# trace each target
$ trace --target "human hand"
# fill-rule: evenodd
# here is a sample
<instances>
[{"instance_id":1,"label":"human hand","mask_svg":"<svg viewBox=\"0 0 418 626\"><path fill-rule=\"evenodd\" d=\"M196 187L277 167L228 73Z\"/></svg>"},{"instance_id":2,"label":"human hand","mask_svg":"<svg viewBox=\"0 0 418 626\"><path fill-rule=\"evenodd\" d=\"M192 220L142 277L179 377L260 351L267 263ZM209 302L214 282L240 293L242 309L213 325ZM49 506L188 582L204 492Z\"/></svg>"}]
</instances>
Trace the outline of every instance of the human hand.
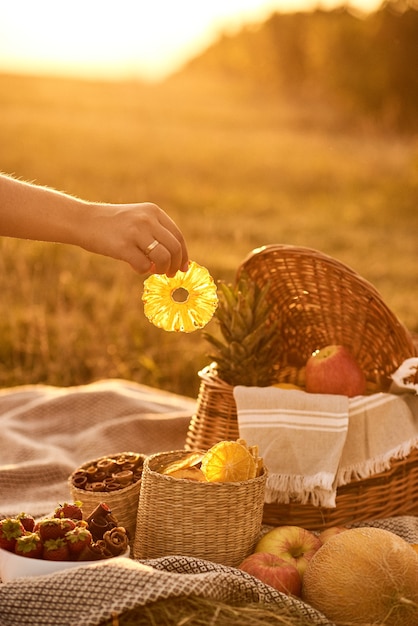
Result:
<instances>
[{"instance_id":1,"label":"human hand","mask_svg":"<svg viewBox=\"0 0 418 626\"><path fill-rule=\"evenodd\" d=\"M130 264L134 270L141 274L148 272L173 276L178 270L186 271L188 267L188 254L186 245L183 235L173 220L156 204L145 202L146 203L113 205L109 204L91 204L84 214L87 224L85 231L86 235L81 245L87 250L123 260Z\"/></svg>"}]
</instances>

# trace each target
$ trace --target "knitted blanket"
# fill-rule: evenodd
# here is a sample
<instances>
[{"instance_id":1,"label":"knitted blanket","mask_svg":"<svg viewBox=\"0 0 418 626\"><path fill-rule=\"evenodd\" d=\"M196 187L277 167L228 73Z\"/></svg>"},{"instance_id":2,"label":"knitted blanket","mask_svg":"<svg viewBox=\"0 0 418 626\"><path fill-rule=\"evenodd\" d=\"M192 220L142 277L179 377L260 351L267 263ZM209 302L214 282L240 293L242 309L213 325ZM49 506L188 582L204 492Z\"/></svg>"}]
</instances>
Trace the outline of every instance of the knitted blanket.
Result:
<instances>
[{"instance_id":1,"label":"knitted blanket","mask_svg":"<svg viewBox=\"0 0 418 626\"><path fill-rule=\"evenodd\" d=\"M0 518L15 515L23 511L38 517L49 515L58 503L70 499L68 477L80 465L99 456L132 450L146 454L183 448L190 418L196 408L193 400L126 381L108 380L88 385L64 389L45 386L25 386L0 391ZM155 560L116 559L44 576L23 578L0 584L0 626L98 626L106 620L115 620L126 611L166 598L197 596L232 603L260 602L273 605L286 613L304 617L307 623L331 626L329 621L303 602L280 593L236 569L189 557L169 555ZM411 542L418 542L418 519L409 517L371 522L396 532Z\"/></svg>"}]
</instances>

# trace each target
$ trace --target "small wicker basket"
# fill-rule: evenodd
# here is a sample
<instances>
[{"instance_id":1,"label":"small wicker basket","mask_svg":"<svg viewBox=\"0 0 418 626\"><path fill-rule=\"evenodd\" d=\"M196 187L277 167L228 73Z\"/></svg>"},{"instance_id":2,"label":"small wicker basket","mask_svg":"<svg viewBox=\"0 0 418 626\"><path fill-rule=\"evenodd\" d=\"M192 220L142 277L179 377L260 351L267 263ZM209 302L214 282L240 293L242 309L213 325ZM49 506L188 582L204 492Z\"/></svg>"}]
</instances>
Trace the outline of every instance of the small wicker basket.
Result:
<instances>
[{"instance_id":1,"label":"small wicker basket","mask_svg":"<svg viewBox=\"0 0 418 626\"><path fill-rule=\"evenodd\" d=\"M262 286L269 282L268 298L271 306L270 322L277 322L277 360L271 364L278 382L303 384L305 363L313 351L330 344L343 344L348 346L366 375L368 392L387 390L391 382L390 375L408 358L418 355L418 348L412 336L385 304L377 290L348 266L316 250L286 245L270 245L252 251L238 268L237 277L244 271L251 280ZM289 505L265 504L263 521L272 525L291 523L313 529L322 529L330 526L395 514L418 513L418 453L414 451L408 458L393 463L392 468L372 478L353 482L337 490L337 509L324 509L310 505L293 504ZM236 408L232 387L219 377L214 363L198 373L201 379L195 415L191 419L186 439L186 450L208 448L221 439L235 439L239 437Z\"/></svg>"},{"instance_id":2,"label":"small wicker basket","mask_svg":"<svg viewBox=\"0 0 418 626\"><path fill-rule=\"evenodd\" d=\"M176 460L181 459L187 452L182 450L155 454L145 460L139 501L135 540L133 549L135 558L145 559L162 557L168 555L185 555L205 559L228 566L238 566L246 556L252 552L260 535L262 522L266 476L266 470L260 477L240 482L200 482L175 478L161 473L161 468Z\"/></svg>"},{"instance_id":3,"label":"small wicker basket","mask_svg":"<svg viewBox=\"0 0 418 626\"><path fill-rule=\"evenodd\" d=\"M121 526L125 527L127 531L132 545L135 536L138 502L141 484L141 479L136 480L127 486L117 490L111 491L92 491L80 488L76 486L76 478L81 470L86 470L106 458L101 456L100 458L87 462L74 471L69 478L69 486L72 497L74 501L80 501L82 504L83 518L86 518L101 502L105 502L109 507ZM142 469L145 459L145 455L137 454ZM132 453L118 453L118 456Z\"/></svg>"}]
</instances>

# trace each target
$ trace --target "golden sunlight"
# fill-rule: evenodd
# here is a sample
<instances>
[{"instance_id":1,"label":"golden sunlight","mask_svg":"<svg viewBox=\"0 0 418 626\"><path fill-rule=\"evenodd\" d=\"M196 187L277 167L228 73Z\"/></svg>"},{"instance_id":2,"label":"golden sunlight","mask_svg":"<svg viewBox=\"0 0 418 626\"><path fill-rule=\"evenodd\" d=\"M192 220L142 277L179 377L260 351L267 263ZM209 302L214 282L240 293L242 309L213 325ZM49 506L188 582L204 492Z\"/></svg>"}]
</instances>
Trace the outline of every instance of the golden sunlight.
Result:
<instances>
[{"instance_id":1,"label":"golden sunlight","mask_svg":"<svg viewBox=\"0 0 418 626\"><path fill-rule=\"evenodd\" d=\"M239 0L212 0L206 3L193 0L155 0L151 3L139 0L74 0L70 3L60 3L55 0L39 0L31 3L24 0L15 0L3 5L0 26L0 71L34 72L104 77L134 77L158 80L178 68L189 58L212 43L220 32L240 27L245 23L261 21L274 11L308 10L319 6L326 9L342 4L336 0ZM365 10L374 10L381 4L375 0L355 0L349 4Z\"/></svg>"}]
</instances>

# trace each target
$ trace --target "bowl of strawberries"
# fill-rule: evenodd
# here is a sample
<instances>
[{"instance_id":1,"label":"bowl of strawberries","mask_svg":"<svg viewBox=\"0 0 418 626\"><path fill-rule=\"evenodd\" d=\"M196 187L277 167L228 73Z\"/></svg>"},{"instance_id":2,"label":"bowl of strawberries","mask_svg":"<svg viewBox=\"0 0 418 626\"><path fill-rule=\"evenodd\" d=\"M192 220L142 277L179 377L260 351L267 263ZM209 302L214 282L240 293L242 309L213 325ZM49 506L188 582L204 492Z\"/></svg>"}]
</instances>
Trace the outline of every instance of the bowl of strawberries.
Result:
<instances>
[{"instance_id":1,"label":"bowl of strawberries","mask_svg":"<svg viewBox=\"0 0 418 626\"><path fill-rule=\"evenodd\" d=\"M102 502L84 519L80 502L59 504L51 515L37 520L29 514L21 513L13 517L8 517L0 520L0 579L5 582L22 577L46 575L65 569L94 564L105 559L129 556L129 537L125 528L120 525L107 504Z\"/></svg>"}]
</instances>

